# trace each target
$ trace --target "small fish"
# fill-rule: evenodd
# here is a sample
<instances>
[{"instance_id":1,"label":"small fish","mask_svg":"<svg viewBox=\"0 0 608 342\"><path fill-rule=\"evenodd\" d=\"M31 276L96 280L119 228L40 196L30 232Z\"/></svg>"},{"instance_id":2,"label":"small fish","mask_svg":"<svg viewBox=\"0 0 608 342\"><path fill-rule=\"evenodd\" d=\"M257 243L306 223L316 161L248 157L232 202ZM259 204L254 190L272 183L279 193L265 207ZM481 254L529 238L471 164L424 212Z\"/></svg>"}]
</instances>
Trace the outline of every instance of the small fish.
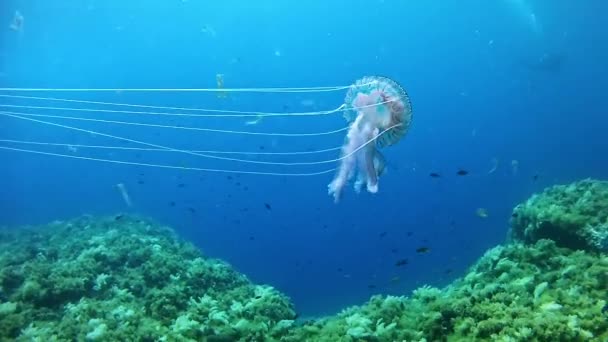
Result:
<instances>
[{"instance_id":1,"label":"small fish","mask_svg":"<svg viewBox=\"0 0 608 342\"><path fill-rule=\"evenodd\" d=\"M478 208L476 211L476 215L481 218L487 218L488 216L488 214L487 209L483 208Z\"/></svg>"},{"instance_id":2,"label":"small fish","mask_svg":"<svg viewBox=\"0 0 608 342\"><path fill-rule=\"evenodd\" d=\"M413 232L409 231L406 233L407 237L411 237L413 234Z\"/></svg>"},{"instance_id":3,"label":"small fish","mask_svg":"<svg viewBox=\"0 0 608 342\"><path fill-rule=\"evenodd\" d=\"M376 285L372 284L370 284L368 285L368 289L372 290L370 289L376 289Z\"/></svg>"},{"instance_id":4,"label":"small fish","mask_svg":"<svg viewBox=\"0 0 608 342\"><path fill-rule=\"evenodd\" d=\"M445 270L444 273L446 274L450 274L454 271L453 270L449 268Z\"/></svg>"},{"instance_id":5,"label":"small fish","mask_svg":"<svg viewBox=\"0 0 608 342\"><path fill-rule=\"evenodd\" d=\"M440 174L435 172L431 172L429 175L430 177L435 178L440 178L441 176Z\"/></svg>"},{"instance_id":6,"label":"small fish","mask_svg":"<svg viewBox=\"0 0 608 342\"><path fill-rule=\"evenodd\" d=\"M458 170L456 174L460 176L464 176L469 174L469 172L467 170L461 169L459 170Z\"/></svg>"},{"instance_id":7,"label":"small fish","mask_svg":"<svg viewBox=\"0 0 608 342\"><path fill-rule=\"evenodd\" d=\"M168 203L170 207L175 207L176 203L173 201L171 201Z\"/></svg>"},{"instance_id":8,"label":"small fish","mask_svg":"<svg viewBox=\"0 0 608 342\"><path fill-rule=\"evenodd\" d=\"M405 259L400 259L395 262L395 266L398 267L407 265L409 262L407 258L403 258Z\"/></svg>"},{"instance_id":9,"label":"small fish","mask_svg":"<svg viewBox=\"0 0 608 342\"><path fill-rule=\"evenodd\" d=\"M430 248L425 246L423 246L416 249L416 251L417 253L422 254L428 253L430 250Z\"/></svg>"},{"instance_id":10,"label":"small fish","mask_svg":"<svg viewBox=\"0 0 608 342\"><path fill-rule=\"evenodd\" d=\"M400 251L396 248L392 248L391 251L394 255L395 254L399 252Z\"/></svg>"},{"instance_id":11,"label":"small fish","mask_svg":"<svg viewBox=\"0 0 608 342\"><path fill-rule=\"evenodd\" d=\"M540 175L537 174L533 175L532 179L533 181L537 181L539 177L539 176Z\"/></svg>"},{"instance_id":12,"label":"small fish","mask_svg":"<svg viewBox=\"0 0 608 342\"><path fill-rule=\"evenodd\" d=\"M268 210L272 210L272 208L270 204L266 203L264 203L265 208Z\"/></svg>"},{"instance_id":13,"label":"small fish","mask_svg":"<svg viewBox=\"0 0 608 342\"><path fill-rule=\"evenodd\" d=\"M249 236L249 241L254 241L255 239L255 237L253 236Z\"/></svg>"},{"instance_id":14,"label":"small fish","mask_svg":"<svg viewBox=\"0 0 608 342\"><path fill-rule=\"evenodd\" d=\"M383 233L382 231L379 235L380 238L382 238L386 236L387 234L387 233L385 230Z\"/></svg>"},{"instance_id":15,"label":"small fish","mask_svg":"<svg viewBox=\"0 0 608 342\"><path fill-rule=\"evenodd\" d=\"M395 276L391 278L390 281L390 282L394 284L400 282L400 278L399 276Z\"/></svg>"},{"instance_id":16,"label":"small fish","mask_svg":"<svg viewBox=\"0 0 608 342\"><path fill-rule=\"evenodd\" d=\"M118 221L122 219L123 217L124 219L124 214L119 214L115 216L114 219L116 221Z\"/></svg>"},{"instance_id":17,"label":"small fish","mask_svg":"<svg viewBox=\"0 0 608 342\"><path fill-rule=\"evenodd\" d=\"M516 218L518 218L519 214L518 216L518 213L512 213L511 217Z\"/></svg>"},{"instance_id":18,"label":"small fish","mask_svg":"<svg viewBox=\"0 0 608 342\"><path fill-rule=\"evenodd\" d=\"M194 214L196 213L196 209L192 207L188 207L187 210L191 212L190 213Z\"/></svg>"},{"instance_id":19,"label":"small fish","mask_svg":"<svg viewBox=\"0 0 608 342\"><path fill-rule=\"evenodd\" d=\"M184 183L180 183L179 185L178 183L178 188L184 188L186 185Z\"/></svg>"},{"instance_id":20,"label":"small fish","mask_svg":"<svg viewBox=\"0 0 608 342\"><path fill-rule=\"evenodd\" d=\"M138 182L136 182L140 185L143 185L145 182L142 180L138 180Z\"/></svg>"},{"instance_id":21,"label":"small fish","mask_svg":"<svg viewBox=\"0 0 608 342\"><path fill-rule=\"evenodd\" d=\"M608 304L606 304L602 307L601 312L603 314L604 314L608 313Z\"/></svg>"}]
</instances>

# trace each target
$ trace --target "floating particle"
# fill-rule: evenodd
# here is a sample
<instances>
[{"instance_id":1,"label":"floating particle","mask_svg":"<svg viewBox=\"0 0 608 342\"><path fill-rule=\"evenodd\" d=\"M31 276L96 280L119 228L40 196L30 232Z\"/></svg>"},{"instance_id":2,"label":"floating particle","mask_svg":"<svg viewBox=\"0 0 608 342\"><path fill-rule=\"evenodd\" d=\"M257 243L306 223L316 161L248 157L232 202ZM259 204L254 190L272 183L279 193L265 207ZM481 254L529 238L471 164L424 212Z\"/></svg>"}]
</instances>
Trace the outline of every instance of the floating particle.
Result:
<instances>
[{"instance_id":1,"label":"floating particle","mask_svg":"<svg viewBox=\"0 0 608 342\"><path fill-rule=\"evenodd\" d=\"M130 207L132 206L132 202L124 184L123 183L119 183L115 185L121 195L123 199L123 200L128 207Z\"/></svg>"},{"instance_id":2,"label":"floating particle","mask_svg":"<svg viewBox=\"0 0 608 342\"><path fill-rule=\"evenodd\" d=\"M517 160L512 160L511 162L511 166L512 174L515 175L517 174L519 167L519 161Z\"/></svg>"},{"instance_id":3,"label":"floating particle","mask_svg":"<svg viewBox=\"0 0 608 342\"><path fill-rule=\"evenodd\" d=\"M208 25L204 25L201 29L201 33L202 33L209 36L213 38L216 37L217 33L214 28Z\"/></svg>"},{"instance_id":4,"label":"floating particle","mask_svg":"<svg viewBox=\"0 0 608 342\"><path fill-rule=\"evenodd\" d=\"M489 169L488 174L490 174L494 173L497 169L499 164L499 160L497 158L493 158L492 161L492 166L490 170Z\"/></svg>"},{"instance_id":5,"label":"floating particle","mask_svg":"<svg viewBox=\"0 0 608 342\"><path fill-rule=\"evenodd\" d=\"M23 31L24 19L23 15L18 11L15 11L13 18L9 27L12 30L17 32L21 32Z\"/></svg>"},{"instance_id":6,"label":"floating particle","mask_svg":"<svg viewBox=\"0 0 608 342\"><path fill-rule=\"evenodd\" d=\"M305 99L301 101L300 100L300 104L305 107L313 107L315 105L315 101L311 99Z\"/></svg>"},{"instance_id":7,"label":"floating particle","mask_svg":"<svg viewBox=\"0 0 608 342\"><path fill-rule=\"evenodd\" d=\"M224 76L225 75L217 73L219 74L216 74L216 79L217 89L224 89ZM217 97L220 98L226 98L228 94L227 93L226 91L221 91L217 92Z\"/></svg>"},{"instance_id":8,"label":"floating particle","mask_svg":"<svg viewBox=\"0 0 608 342\"><path fill-rule=\"evenodd\" d=\"M257 125L263 118L263 116L259 115L258 115L255 119L249 120L244 123L247 125Z\"/></svg>"}]
</instances>

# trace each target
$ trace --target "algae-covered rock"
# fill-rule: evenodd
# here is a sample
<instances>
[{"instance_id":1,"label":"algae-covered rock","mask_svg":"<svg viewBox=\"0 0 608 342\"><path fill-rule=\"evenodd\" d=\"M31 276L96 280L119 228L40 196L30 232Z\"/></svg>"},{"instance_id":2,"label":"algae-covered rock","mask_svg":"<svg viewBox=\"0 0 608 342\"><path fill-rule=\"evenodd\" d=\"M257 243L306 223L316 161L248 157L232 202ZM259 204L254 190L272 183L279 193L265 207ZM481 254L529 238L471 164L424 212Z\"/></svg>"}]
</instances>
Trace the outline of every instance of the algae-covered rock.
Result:
<instances>
[{"instance_id":1,"label":"algae-covered rock","mask_svg":"<svg viewBox=\"0 0 608 342\"><path fill-rule=\"evenodd\" d=\"M554 241L560 246L575 249L581 249L593 251L608 251L608 182L588 179L565 185L558 185L545 189L542 193L534 195L524 203L515 207L511 221L511 237L516 241L527 243L534 243L541 239L550 239Z\"/></svg>"},{"instance_id":2,"label":"algae-covered rock","mask_svg":"<svg viewBox=\"0 0 608 342\"><path fill-rule=\"evenodd\" d=\"M487 252L469 271L464 277L443 289L426 286L415 290L411 297L375 296L364 305L347 309L335 316L307 322L284 338L285 341L514 341L605 341L608 336L608 318L601 311L607 300L608 257L558 247L551 240L541 240L532 245L514 244L496 247Z\"/></svg>"},{"instance_id":3,"label":"algae-covered rock","mask_svg":"<svg viewBox=\"0 0 608 342\"><path fill-rule=\"evenodd\" d=\"M119 215L106 218L84 217L66 222L55 222L46 226L23 228L3 232L0 237L0 341L132 341L269 340L286 332L286 323L296 318L289 299L271 287L254 285L244 276L236 272L226 263L204 257L195 247L180 240L171 229L136 217Z\"/></svg>"},{"instance_id":4,"label":"algae-covered rock","mask_svg":"<svg viewBox=\"0 0 608 342\"><path fill-rule=\"evenodd\" d=\"M333 316L302 322L295 321L296 315L288 298L269 286L255 285L224 262L207 258L191 245L180 241L171 229L134 217L124 216L96 219L88 217L32 228L0 231L0 341L282 341L286 342L425 341L608 341L608 262L602 238L608 215L606 205L608 185L604 182L586 180L566 186L554 186L535 196L515 209L512 221L513 242L489 250L462 277L443 289L427 286L419 287L409 296L374 296L365 304L348 308Z\"/></svg>"}]
</instances>

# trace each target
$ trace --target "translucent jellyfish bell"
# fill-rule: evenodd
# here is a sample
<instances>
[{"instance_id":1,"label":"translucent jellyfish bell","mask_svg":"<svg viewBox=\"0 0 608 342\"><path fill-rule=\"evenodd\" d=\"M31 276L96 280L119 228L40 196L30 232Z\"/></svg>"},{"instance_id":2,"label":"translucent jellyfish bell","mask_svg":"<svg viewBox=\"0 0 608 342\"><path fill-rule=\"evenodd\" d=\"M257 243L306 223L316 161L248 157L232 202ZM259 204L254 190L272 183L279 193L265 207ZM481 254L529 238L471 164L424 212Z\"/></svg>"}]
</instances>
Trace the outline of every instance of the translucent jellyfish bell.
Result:
<instances>
[{"instance_id":1,"label":"translucent jellyfish bell","mask_svg":"<svg viewBox=\"0 0 608 342\"><path fill-rule=\"evenodd\" d=\"M378 178L384 169L384 158L378 149L387 146L396 144L407 132L410 126L412 117L412 110L408 95L395 81L384 77L369 76L356 81L349 89L345 99L346 110L344 116L350 124L349 129L342 151L341 164L335 177L328 187L329 194L334 196L335 201L339 200L344 187L352 177L356 175L355 189L358 193L365 184L368 191L375 194L378 190Z\"/></svg>"},{"instance_id":2,"label":"translucent jellyfish bell","mask_svg":"<svg viewBox=\"0 0 608 342\"><path fill-rule=\"evenodd\" d=\"M367 76L356 81L349 89L344 101L345 105L348 110L343 113L348 122L353 122L356 118L361 110L369 112L371 114L376 115L376 119L381 121L382 126L387 129L390 125L401 124L387 130L387 132L376 139L376 143L380 147L390 146L396 144L407 132L411 124L412 116L412 108L409 97L405 90L397 83L391 79L379 76ZM364 96L368 96L370 101L374 101L364 106L363 102Z\"/></svg>"}]
</instances>

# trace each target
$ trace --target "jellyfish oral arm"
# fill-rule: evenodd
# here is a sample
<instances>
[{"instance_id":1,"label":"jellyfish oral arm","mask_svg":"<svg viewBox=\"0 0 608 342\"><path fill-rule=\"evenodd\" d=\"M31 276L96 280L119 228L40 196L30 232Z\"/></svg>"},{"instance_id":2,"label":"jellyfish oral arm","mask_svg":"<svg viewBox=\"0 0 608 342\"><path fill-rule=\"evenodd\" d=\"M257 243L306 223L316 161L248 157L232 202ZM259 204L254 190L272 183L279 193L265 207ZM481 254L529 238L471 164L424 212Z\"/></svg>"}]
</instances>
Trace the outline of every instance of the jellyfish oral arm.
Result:
<instances>
[{"instance_id":1,"label":"jellyfish oral arm","mask_svg":"<svg viewBox=\"0 0 608 342\"><path fill-rule=\"evenodd\" d=\"M366 121L363 115L359 115L355 121L351 124L347 135L346 142L342 149L342 160L338 172L333 180L328 187L328 193L334 197L335 202L339 201L343 189L353 175L357 172L357 180L355 184L355 190L358 191L363 184L366 184L368 192L376 193L378 189L377 178L377 174L374 165L375 144L370 142L379 134L379 130L373 126L370 122Z\"/></svg>"},{"instance_id":2,"label":"jellyfish oral arm","mask_svg":"<svg viewBox=\"0 0 608 342\"><path fill-rule=\"evenodd\" d=\"M361 152L358 156L358 160L360 164L359 173L365 175L359 178L364 180L365 178L368 192L372 193L376 193L378 190L378 182L377 171L374 165L374 161L376 149L375 148L375 144L368 144L365 148L360 151ZM378 129L374 129L370 135L370 139L375 138L378 134Z\"/></svg>"}]
</instances>

